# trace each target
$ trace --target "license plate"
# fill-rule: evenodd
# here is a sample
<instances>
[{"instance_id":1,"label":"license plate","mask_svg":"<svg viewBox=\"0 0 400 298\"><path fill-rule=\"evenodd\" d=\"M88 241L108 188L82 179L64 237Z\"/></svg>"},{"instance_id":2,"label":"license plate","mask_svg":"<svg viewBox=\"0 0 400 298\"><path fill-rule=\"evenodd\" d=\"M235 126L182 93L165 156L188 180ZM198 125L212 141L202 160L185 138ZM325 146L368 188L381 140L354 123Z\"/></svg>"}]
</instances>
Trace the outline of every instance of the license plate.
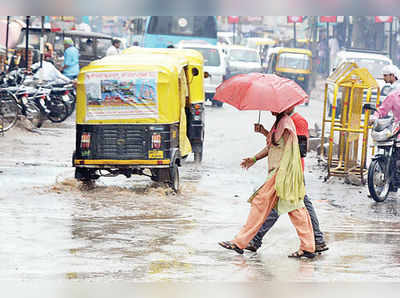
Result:
<instances>
[{"instance_id":1,"label":"license plate","mask_svg":"<svg viewBox=\"0 0 400 298\"><path fill-rule=\"evenodd\" d=\"M160 150L150 150L152 151L148 151L149 159L162 159L164 157L163 154L164 152Z\"/></svg>"},{"instance_id":2,"label":"license plate","mask_svg":"<svg viewBox=\"0 0 400 298\"><path fill-rule=\"evenodd\" d=\"M304 81L304 77L298 77L297 79L301 81Z\"/></svg>"},{"instance_id":3,"label":"license plate","mask_svg":"<svg viewBox=\"0 0 400 298\"><path fill-rule=\"evenodd\" d=\"M69 96L67 95L63 95L62 98L64 102L69 102L70 100Z\"/></svg>"}]
</instances>

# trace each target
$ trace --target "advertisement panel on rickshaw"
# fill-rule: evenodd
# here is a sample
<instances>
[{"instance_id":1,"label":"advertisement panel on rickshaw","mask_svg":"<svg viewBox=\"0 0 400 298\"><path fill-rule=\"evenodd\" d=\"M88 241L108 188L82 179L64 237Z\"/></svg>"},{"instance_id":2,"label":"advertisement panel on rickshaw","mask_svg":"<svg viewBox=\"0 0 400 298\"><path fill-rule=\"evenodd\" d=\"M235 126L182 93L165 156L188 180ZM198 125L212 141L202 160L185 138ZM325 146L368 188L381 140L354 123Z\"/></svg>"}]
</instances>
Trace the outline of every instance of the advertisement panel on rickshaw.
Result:
<instances>
[{"instance_id":1,"label":"advertisement panel on rickshaw","mask_svg":"<svg viewBox=\"0 0 400 298\"><path fill-rule=\"evenodd\" d=\"M143 72L145 71L127 71L125 72L90 72L85 74L85 88L87 103L86 120L127 119L154 118L158 118L158 100L157 87L158 73L153 71Z\"/></svg>"}]
</instances>

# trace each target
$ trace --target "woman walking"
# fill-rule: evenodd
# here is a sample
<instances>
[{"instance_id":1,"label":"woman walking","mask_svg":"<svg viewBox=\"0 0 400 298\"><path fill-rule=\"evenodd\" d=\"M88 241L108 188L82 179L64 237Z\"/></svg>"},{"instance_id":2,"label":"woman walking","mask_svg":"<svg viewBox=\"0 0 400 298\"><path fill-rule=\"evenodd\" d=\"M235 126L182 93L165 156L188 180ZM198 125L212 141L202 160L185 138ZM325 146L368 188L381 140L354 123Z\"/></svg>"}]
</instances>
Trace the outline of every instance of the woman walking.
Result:
<instances>
[{"instance_id":1,"label":"woman walking","mask_svg":"<svg viewBox=\"0 0 400 298\"><path fill-rule=\"evenodd\" d=\"M314 258L315 246L313 230L310 218L304 204L305 188L299 149L295 127L293 121L285 111L281 113L272 113L276 118L274 125L267 137L267 146L253 157L243 159L241 166L246 169L250 168L259 160L268 156L268 177L266 181L250 198L251 204L251 208L246 223L240 231L232 241L224 241L218 243L224 248L234 250L242 255L244 249L257 233L273 208L277 209L278 215L288 213L300 239L300 249L288 256L298 258L303 257Z\"/></svg>"}]
</instances>

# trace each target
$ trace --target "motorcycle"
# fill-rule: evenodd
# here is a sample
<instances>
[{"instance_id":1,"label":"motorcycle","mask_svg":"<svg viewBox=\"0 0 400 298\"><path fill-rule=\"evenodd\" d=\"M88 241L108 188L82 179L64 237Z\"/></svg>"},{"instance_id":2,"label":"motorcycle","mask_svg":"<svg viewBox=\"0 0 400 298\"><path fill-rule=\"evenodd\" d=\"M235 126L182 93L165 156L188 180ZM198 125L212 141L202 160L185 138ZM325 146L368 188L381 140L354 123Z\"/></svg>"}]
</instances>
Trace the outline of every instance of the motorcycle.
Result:
<instances>
[{"instance_id":1,"label":"motorcycle","mask_svg":"<svg viewBox=\"0 0 400 298\"><path fill-rule=\"evenodd\" d=\"M378 151L373 157L368 169L368 177L367 179L369 192L372 198L377 202L384 202L388 196L389 192L397 192L397 190L400 186L400 139L398 138L400 131L400 127L399 123L395 123L393 117L377 119L374 123L372 129L371 136L378 149ZM374 111L378 110L371 104L365 104L363 109L368 109Z\"/></svg>"}]
</instances>

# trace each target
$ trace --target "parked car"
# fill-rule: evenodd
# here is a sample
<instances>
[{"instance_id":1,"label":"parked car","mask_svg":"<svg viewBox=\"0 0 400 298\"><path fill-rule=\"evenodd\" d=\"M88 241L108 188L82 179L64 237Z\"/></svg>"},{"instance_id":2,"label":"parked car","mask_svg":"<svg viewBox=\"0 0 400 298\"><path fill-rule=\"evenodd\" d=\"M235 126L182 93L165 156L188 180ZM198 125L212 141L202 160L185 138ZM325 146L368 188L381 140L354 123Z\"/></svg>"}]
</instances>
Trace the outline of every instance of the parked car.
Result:
<instances>
[{"instance_id":1,"label":"parked car","mask_svg":"<svg viewBox=\"0 0 400 298\"><path fill-rule=\"evenodd\" d=\"M227 69L225 79L227 79L235 75L243 73L258 72L263 72L263 68L261 64L260 56L257 50L240 46L233 46L228 48L228 52L226 57L227 63Z\"/></svg>"},{"instance_id":2,"label":"parked car","mask_svg":"<svg viewBox=\"0 0 400 298\"><path fill-rule=\"evenodd\" d=\"M216 106L221 107L224 103L214 100L213 99L214 95L217 87L221 84L226 73L226 64L224 55L221 48L217 46L206 43L194 43L187 41L189 42L181 42L175 46L178 48L192 49L197 51L201 53L204 59L204 71L210 75L204 79L205 98L211 101L215 107Z\"/></svg>"},{"instance_id":3,"label":"parked car","mask_svg":"<svg viewBox=\"0 0 400 298\"><path fill-rule=\"evenodd\" d=\"M253 48L257 50L259 53L262 61L262 65L265 66L266 64L268 50L276 45L276 40L269 38L252 37L248 37L242 41L242 45L243 45L249 48Z\"/></svg>"},{"instance_id":4,"label":"parked car","mask_svg":"<svg viewBox=\"0 0 400 298\"><path fill-rule=\"evenodd\" d=\"M378 52L372 51L368 51L352 49L349 49L338 52L338 53L331 69L331 73L340 65L345 62L352 62L356 63L358 67L363 68L367 68L370 73L376 80L379 86L381 91L385 91L385 83L383 79L382 70L384 66L388 65L393 64L392 60L383 54ZM329 89L328 92L328 99L329 103L328 108L328 112L331 117L332 109L333 90ZM373 90L371 97L371 102L376 102L377 98L377 92ZM336 113L336 117L338 117L340 112L340 108L338 108ZM337 105L340 107L341 105L340 100ZM339 94L338 98L341 98L341 95ZM383 97L379 99L382 101Z\"/></svg>"}]
</instances>

